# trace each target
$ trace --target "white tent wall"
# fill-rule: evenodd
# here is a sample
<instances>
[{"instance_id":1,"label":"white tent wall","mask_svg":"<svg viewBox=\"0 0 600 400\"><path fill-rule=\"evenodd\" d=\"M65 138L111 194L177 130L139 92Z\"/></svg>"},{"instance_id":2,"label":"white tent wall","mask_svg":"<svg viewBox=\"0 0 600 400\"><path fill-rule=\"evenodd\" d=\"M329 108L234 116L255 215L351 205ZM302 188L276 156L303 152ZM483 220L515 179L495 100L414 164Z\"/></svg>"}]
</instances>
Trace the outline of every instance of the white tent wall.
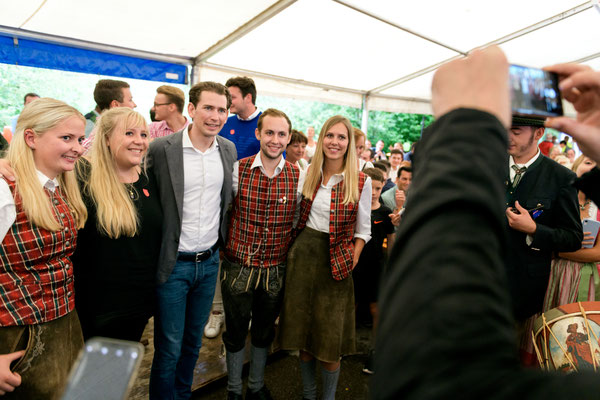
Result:
<instances>
[{"instance_id":1,"label":"white tent wall","mask_svg":"<svg viewBox=\"0 0 600 400\"><path fill-rule=\"evenodd\" d=\"M195 67L192 79L192 84L206 80L219 82L224 84L229 78L236 76L248 76L254 80L258 91L258 95L263 95L324 102L358 108L361 108L362 102L362 93L355 91L349 91L342 88L339 91L332 87L328 88L297 82L263 74L258 74L254 72L223 67L212 65L200 65Z\"/></svg>"},{"instance_id":2,"label":"white tent wall","mask_svg":"<svg viewBox=\"0 0 600 400\"><path fill-rule=\"evenodd\" d=\"M367 106L368 110L385 111L389 112L402 113L427 114L432 114L431 105L429 100L417 99L406 99L382 96L374 94L367 96Z\"/></svg>"}]
</instances>

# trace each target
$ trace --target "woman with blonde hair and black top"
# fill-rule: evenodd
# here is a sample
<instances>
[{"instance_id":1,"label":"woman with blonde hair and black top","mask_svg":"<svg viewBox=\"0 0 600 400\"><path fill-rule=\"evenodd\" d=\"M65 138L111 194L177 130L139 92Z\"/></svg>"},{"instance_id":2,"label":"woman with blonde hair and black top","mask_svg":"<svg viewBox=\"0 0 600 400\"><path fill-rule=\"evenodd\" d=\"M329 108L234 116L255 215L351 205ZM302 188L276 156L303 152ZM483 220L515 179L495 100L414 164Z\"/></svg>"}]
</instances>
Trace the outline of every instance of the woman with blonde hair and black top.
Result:
<instances>
[{"instance_id":1,"label":"woman with blonde hair and black top","mask_svg":"<svg viewBox=\"0 0 600 400\"><path fill-rule=\"evenodd\" d=\"M355 353L355 329L353 284L351 272L358 260L364 245L370 238L371 179L357 169L358 164L352 125L346 117L334 116L327 120L322 128L303 189L303 197L297 229L299 233L289 252L281 326L281 344L283 349L300 350L300 362L303 384L303 398L316 399L315 369L317 360L321 361L323 381L323 399L334 399L340 370L340 356Z\"/></svg>"},{"instance_id":2,"label":"woman with blonde hair and black top","mask_svg":"<svg viewBox=\"0 0 600 400\"><path fill-rule=\"evenodd\" d=\"M83 198L89 213L88 221L80 232L79 242L73 258L75 268L76 304L85 340L93 336L101 336L134 341L139 341L149 318L153 315L156 266L160 250L162 221L162 211L152 169L143 170L142 162L149 146L149 134L145 120L140 114L128 108L121 107L105 111L98 125L89 160L82 159L79 163L77 172Z\"/></svg>"},{"instance_id":3,"label":"woman with blonde hair and black top","mask_svg":"<svg viewBox=\"0 0 600 400\"><path fill-rule=\"evenodd\" d=\"M73 270L70 258L77 240L77 229L83 227L87 217L87 212L81 197L73 169L83 150L81 143L85 136L85 120L82 114L68 104L49 98L42 98L32 102L25 107L18 120L16 131L7 154L7 159L14 169L15 180L0 180L0 355L25 350L23 356L13 365L12 372L22 377L22 384L9 394L5 398L55 399L59 396L72 364L83 344L81 331L74 304Z\"/></svg>"}]
</instances>

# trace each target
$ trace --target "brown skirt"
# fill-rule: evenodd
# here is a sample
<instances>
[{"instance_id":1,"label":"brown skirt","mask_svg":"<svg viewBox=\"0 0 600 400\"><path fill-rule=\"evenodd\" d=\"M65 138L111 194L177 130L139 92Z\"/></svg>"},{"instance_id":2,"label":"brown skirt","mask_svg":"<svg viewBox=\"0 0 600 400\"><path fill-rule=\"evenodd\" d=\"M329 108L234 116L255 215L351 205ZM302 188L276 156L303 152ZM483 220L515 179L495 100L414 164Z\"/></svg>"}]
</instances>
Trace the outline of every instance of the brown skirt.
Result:
<instances>
[{"instance_id":1,"label":"brown skirt","mask_svg":"<svg viewBox=\"0 0 600 400\"><path fill-rule=\"evenodd\" d=\"M11 371L19 373L23 381L12 393L8 393L1 399L59 399L66 383L71 368L83 346L83 339L79 321L76 311L72 311L66 315L50 322L32 325L0 327L0 354L5 354L25 350L25 354L16 364L12 366Z\"/></svg>"},{"instance_id":2,"label":"brown skirt","mask_svg":"<svg viewBox=\"0 0 600 400\"><path fill-rule=\"evenodd\" d=\"M320 232L307 227L300 234L290 249L288 256L284 299L280 327L281 348L289 350L302 350L311 354L320 361L329 362L338 362L341 356L355 353L355 323L353 281L351 276L341 281L333 280L329 255L329 234Z\"/></svg>"}]
</instances>

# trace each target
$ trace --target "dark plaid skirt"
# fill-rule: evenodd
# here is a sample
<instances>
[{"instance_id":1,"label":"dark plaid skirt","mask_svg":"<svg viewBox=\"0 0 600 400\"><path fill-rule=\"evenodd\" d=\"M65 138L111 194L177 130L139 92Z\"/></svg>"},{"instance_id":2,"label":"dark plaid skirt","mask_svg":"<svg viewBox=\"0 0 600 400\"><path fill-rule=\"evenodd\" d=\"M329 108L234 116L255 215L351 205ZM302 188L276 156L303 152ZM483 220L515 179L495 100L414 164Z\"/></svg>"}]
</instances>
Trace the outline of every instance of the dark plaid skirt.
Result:
<instances>
[{"instance_id":1,"label":"dark plaid skirt","mask_svg":"<svg viewBox=\"0 0 600 400\"><path fill-rule=\"evenodd\" d=\"M329 234L320 232L307 227L300 234L292 246L288 254L284 301L281 317L280 329L281 347L288 350L302 350L311 354L320 361L337 362L341 356L355 353L355 321L353 283L351 276L341 281L333 280L329 255Z\"/></svg>"}]
</instances>

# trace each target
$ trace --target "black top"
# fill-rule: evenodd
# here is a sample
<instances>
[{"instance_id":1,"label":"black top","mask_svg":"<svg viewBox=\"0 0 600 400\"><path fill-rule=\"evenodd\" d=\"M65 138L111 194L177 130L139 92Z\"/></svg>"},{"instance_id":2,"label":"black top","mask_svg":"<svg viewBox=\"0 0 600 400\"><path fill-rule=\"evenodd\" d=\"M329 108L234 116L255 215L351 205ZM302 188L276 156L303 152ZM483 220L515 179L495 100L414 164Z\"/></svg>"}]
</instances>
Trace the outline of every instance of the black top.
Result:
<instances>
[{"instance_id":1,"label":"black top","mask_svg":"<svg viewBox=\"0 0 600 400\"><path fill-rule=\"evenodd\" d=\"M371 211L371 238L365 245L362 251L358 262L353 271L355 298L356 303L363 304L377 301L378 293L378 288L385 260L382 246L384 240L388 234L394 233L395 228L392 223L389 215L392 211L387 207L382 205L377 209Z\"/></svg>"},{"instance_id":2,"label":"black top","mask_svg":"<svg viewBox=\"0 0 600 400\"><path fill-rule=\"evenodd\" d=\"M361 253L359 260L359 265L361 263L382 265L384 261L384 257L382 245L388 234L393 234L395 229L389 216L392 212L388 207L382 204L379 208L371 211L371 238L365 245ZM391 243L387 245L390 247Z\"/></svg>"},{"instance_id":3,"label":"black top","mask_svg":"<svg viewBox=\"0 0 600 400\"><path fill-rule=\"evenodd\" d=\"M148 168L147 175L142 174L132 186L134 194L134 204L138 212L140 226L138 234L133 237L122 237L113 240L99 231L96 224L96 208L89 194L82 190L82 196L88 210L88 218L84 227L79 232L76 249L72 259L74 267L77 310L83 325L88 318L102 321L152 312L154 305L154 294L157 264L161 242L162 212L155 180L152 170ZM78 178L82 184L89 176L89 164Z\"/></svg>"},{"instance_id":4,"label":"black top","mask_svg":"<svg viewBox=\"0 0 600 400\"><path fill-rule=\"evenodd\" d=\"M505 223L504 178L508 167L507 150L507 131L494 116L481 111L461 109L451 112L440 118L424 133L414 160L414 176L411 192L383 286L380 299L380 320L377 332L375 359L376 372L371 381L372 399L541 399L599 399L600 395L598 375L584 372L566 375L521 369L517 355L515 323L512 317L503 259L507 249Z\"/></svg>"}]
</instances>

